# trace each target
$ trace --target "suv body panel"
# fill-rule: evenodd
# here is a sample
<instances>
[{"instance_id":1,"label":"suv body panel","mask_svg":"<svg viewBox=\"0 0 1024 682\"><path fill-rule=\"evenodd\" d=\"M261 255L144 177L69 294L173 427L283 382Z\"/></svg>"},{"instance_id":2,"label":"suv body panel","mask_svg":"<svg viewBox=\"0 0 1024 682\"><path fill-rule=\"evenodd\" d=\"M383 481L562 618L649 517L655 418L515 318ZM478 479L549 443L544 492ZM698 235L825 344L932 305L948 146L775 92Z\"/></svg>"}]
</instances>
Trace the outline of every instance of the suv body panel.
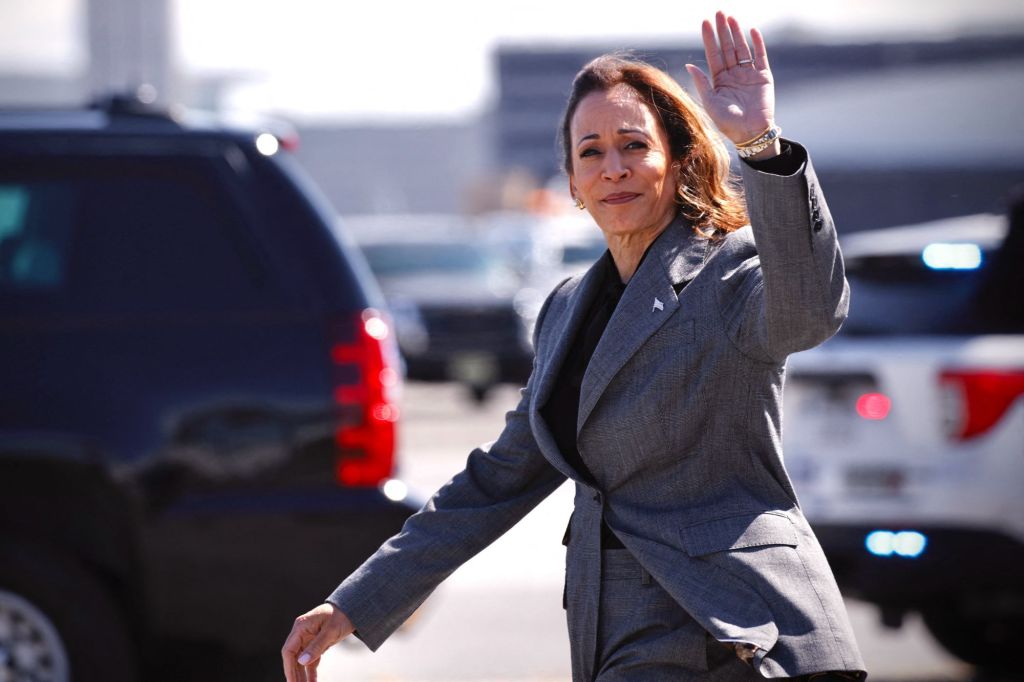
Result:
<instances>
[{"instance_id":1,"label":"suv body panel","mask_svg":"<svg viewBox=\"0 0 1024 682\"><path fill-rule=\"evenodd\" d=\"M382 303L359 252L333 234L321 202L286 151L268 157L255 149L256 132L187 127L154 117L108 117L96 112L0 115L0 185L8 202L42 187L75 202L36 202L65 216L68 232L52 237L67 248L42 275L28 275L32 251L8 251L28 266L0 259L0 276L23 270L24 280L0 282L0 500L0 534L58 543L113 586L124 610L147 638L209 639L241 652L276 648L293 616L320 601L331 588L400 527L417 506L409 500L391 501L378 488L346 488L337 481L335 430L361 415L336 404L331 329ZM87 250L81 220L90 211L91 230L104 233L103 243ZM139 230L161 228L160 243L128 231L132 220ZM210 210L205 216L190 210L202 203ZM163 197L158 213L147 201ZM176 241L190 239L190 250Z\"/></svg>"},{"instance_id":2,"label":"suv body panel","mask_svg":"<svg viewBox=\"0 0 1024 682\"><path fill-rule=\"evenodd\" d=\"M1022 223L1009 228L1003 216L978 215L898 229L857 233L842 241L851 289L851 315L838 335L820 347L791 356L787 366L784 414L786 464L804 511L816 531L843 592L879 604L890 623L907 610L920 610L936 637L953 652L976 663L1005 663L1013 636L1024 623L1024 598L1019 579L1024 563L1024 393L1024 315L1019 294ZM970 400L1001 393L991 385L971 399L949 376L994 376L1012 397L992 424L970 436L965 429L970 422ZM949 263L930 261L925 252L935 244ZM897 545L900 536L913 540L914 546Z\"/></svg>"}]
</instances>

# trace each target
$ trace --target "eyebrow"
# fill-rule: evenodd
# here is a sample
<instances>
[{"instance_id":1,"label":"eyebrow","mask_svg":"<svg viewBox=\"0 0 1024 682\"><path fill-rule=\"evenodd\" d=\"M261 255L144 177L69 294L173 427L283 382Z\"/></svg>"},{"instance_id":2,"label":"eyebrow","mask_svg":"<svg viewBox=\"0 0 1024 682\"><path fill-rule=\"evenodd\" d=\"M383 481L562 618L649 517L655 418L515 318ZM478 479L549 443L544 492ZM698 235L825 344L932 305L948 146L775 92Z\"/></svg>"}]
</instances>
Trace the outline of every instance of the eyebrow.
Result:
<instances>
[{"instance_id":1,"label":"eyebrow","mask_svg":"<svg viewBox=\"0 0 1024 682\"><path fill-rule=\"evenodd\" d=\"M647 137L647 133L641 129L631 128L621 128L616 131L620 134L631 133L637 133ZM577 147L584 142L593 139L600 139L600 135L597 133L591 133L583 137L582 137L577 145Z\"/></svg>"}]
</instances>

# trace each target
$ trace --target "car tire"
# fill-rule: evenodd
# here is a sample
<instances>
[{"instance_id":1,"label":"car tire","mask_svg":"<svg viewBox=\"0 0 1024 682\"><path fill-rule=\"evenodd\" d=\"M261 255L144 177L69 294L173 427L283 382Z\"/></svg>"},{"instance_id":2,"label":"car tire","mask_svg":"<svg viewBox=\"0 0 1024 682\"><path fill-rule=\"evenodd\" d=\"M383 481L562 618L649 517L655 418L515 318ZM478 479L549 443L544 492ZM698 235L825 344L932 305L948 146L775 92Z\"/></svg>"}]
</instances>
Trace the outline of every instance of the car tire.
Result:
<instances>
[{"instance_id":1,"label":"car tire","mask_svg":"<svg viewBox=\"0 0 1024 682\"><path fill-rule=\"evenodd\" d=\"M0 540L0 651L0 678L52 680L56 682L136 682L137 666L135 650L119 611L96 577L90 574L72 557L58 551L30 545L26 543Z\"/></svg>"},{"instance_id":2,"label":"car tire","mask_svg":"<svg viewBox=\"0 0 1024 682\"><path fill-rule=\"evenodd\" d=\"M471 385L469 387L471 400L478 406L482 406L487 400L491 387L492 386Z\"/></svg>"},{"instance_id":3,"label":"car tire","mask_svg":"<svg viewBox=\"0 0 1024 682\"><path fill-rule=\"evenodd\" d=\"M1019 654L1016 647L1021 628L1024 624L972 618L963 613L954 606L948 606L926 611L922 614L925 624L938 642L951 653L966 662L999 669L1014 663L1019 663Z\"/></svg>"}]
</instances>

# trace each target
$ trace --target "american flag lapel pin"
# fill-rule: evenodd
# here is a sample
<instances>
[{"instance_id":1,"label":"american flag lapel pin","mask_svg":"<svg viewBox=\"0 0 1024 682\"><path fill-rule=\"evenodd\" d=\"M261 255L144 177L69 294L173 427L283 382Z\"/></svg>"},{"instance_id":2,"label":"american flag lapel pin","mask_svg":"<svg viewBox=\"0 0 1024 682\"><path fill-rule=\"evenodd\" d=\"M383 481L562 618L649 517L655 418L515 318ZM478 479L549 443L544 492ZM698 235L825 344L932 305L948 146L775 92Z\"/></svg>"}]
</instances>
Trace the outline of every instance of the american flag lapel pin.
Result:
<instances>
[{"instance_id":1,"label":"american flag lapel pin","mask_svg":"<svg viewBox=\"0 0 1024 682\"><path fill-rule=\"evenodd\" d=\"M653 303L652 312L664 310L664 305L659 298L655 297Z\"/></svg>"}]
</instances>

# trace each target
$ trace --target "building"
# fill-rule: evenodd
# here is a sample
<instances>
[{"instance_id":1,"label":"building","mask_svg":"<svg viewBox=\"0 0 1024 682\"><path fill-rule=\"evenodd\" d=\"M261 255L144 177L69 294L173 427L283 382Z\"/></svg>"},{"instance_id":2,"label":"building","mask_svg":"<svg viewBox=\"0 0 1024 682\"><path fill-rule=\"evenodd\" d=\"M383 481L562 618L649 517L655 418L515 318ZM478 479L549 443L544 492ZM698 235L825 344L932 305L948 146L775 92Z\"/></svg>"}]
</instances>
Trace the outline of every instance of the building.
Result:
<instances>
[{"instance_id":1,"label":"building","mask_svg":"<svg viewBox=\"0 0 1024 682\"><path fill-rule=\"evenodd\" d=\"M834 215L844 231L881 227L986 211L1000 212L1010 188L1024 183L1024 136L1016 134L1024 101L1024 36L979 36L944 42L849 45L774 44L768 49L777 84L778 119L785 132L809 147ZM569 49L506 45L496 53L499 97L494 114L496 126L496 157L500 162L523 167L541 179L560 174L560 153L556 148L556 131L572 78L582 64L610 48L605 46ZM684 63L704 64L702 47L644 48L634 53L686 80Z\"/></svg>"}]
</instances>

